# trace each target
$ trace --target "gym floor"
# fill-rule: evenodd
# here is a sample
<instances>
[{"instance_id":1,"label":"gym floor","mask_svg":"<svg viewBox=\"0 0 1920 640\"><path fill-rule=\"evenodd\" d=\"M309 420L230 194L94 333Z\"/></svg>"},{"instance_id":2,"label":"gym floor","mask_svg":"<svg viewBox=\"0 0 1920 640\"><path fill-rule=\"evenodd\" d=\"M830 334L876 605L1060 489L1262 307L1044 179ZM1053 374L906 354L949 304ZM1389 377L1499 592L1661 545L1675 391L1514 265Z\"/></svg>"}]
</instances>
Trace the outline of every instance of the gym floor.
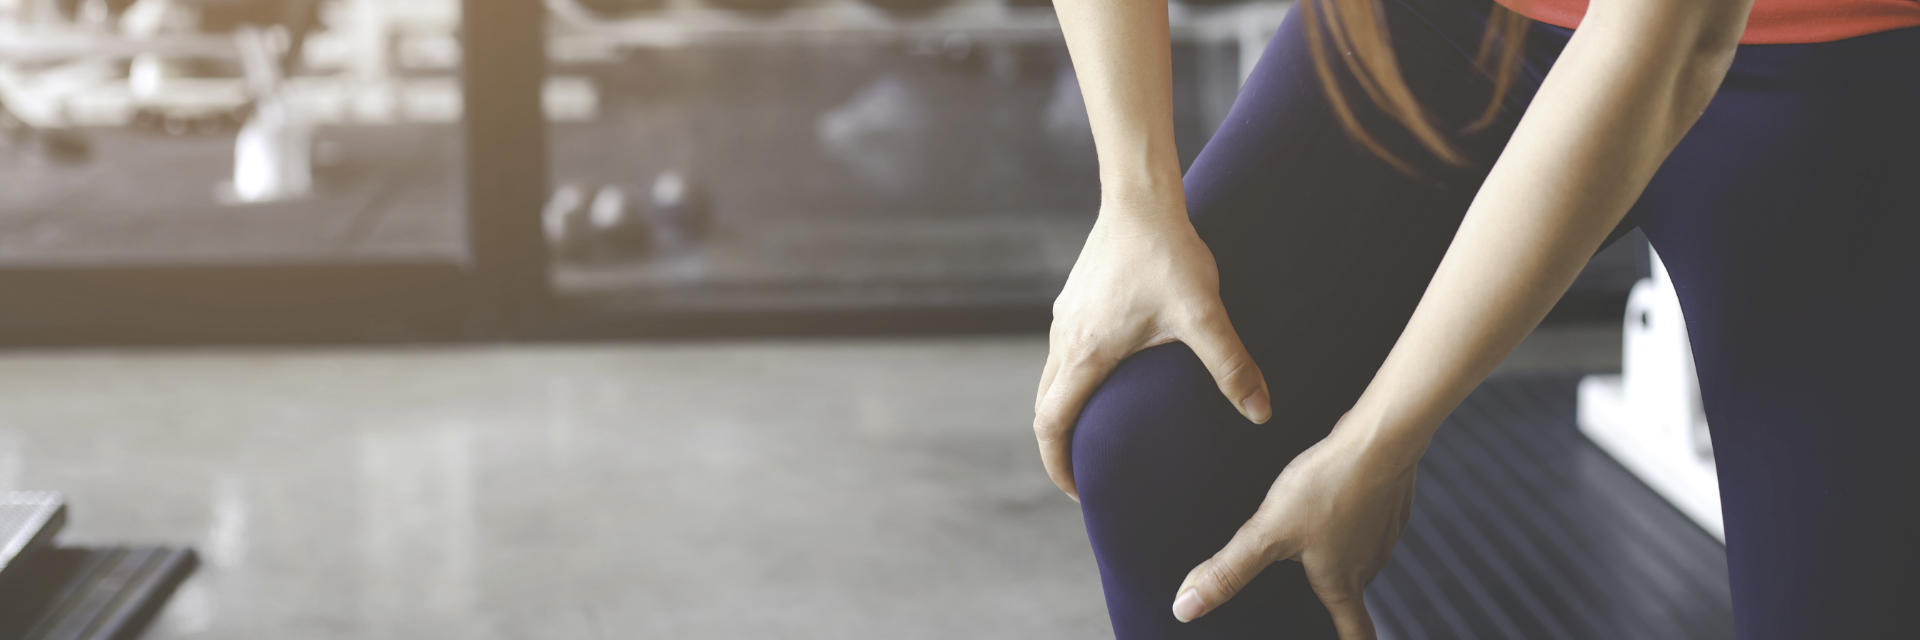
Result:
<instances>
[{"instance_id":1,"label":"gym floor","mask_svg":"<svg viewBox=\"0 0 1920 640\"><path fill-rule=\"evenodd\" d=\"M1109 635L1097 576L1076 509L1041 474L1030 436L1030 394L1045 342L1040 336L921 339L752 341L344 349L28 350L0 354L0 489L47 488L65 491L73 512L64 539L76 543L190 543L205 562L168 605L147 638L696 637L1098 638ZM1543 329L1508 363L1508 372L1617 368L1618 329Z\"/></svg>"}]
</instances>

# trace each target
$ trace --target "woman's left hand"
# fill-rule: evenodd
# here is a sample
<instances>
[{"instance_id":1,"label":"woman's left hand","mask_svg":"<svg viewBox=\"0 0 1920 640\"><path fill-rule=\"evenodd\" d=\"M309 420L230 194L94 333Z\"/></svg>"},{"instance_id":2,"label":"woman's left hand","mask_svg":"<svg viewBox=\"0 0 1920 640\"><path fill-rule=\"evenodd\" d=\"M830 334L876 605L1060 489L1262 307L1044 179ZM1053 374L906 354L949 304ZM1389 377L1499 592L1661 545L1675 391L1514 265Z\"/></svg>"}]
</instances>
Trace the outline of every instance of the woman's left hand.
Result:
<instances>
[{"instance_id":1,"label":"woman's left hand","mask_svg":"<svg viewBox=\"0 0 1920 640\"><path fill-rule=\"evenodd\" d=\"M1415 456L1395 455L1337 426L1330 436L1299 454L1281 473L1255 514L1220 552L1191 571L1175 594L1174 615L1183 622L1195 619L1226 602L1269 565L1282 560L1301 561L1312 589L1328 609L1342 640L1374 639L1374 629L1363 602L1362 591L1387 561L1408 520L1415 482Z\"/></svg>"}]
</instances>

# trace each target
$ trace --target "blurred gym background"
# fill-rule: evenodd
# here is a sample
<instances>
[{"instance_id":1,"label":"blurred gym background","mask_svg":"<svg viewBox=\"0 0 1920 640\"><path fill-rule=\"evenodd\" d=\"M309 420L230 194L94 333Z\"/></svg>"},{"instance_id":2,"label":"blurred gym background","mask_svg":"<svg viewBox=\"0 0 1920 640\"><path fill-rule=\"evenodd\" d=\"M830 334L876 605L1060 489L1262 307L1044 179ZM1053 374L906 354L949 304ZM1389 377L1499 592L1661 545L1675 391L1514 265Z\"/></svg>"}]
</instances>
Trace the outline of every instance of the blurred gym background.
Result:
<instances>
[{"instance_id":1,"label":"blurred gym background","mask_svg":"<svg viewBox=\"0 0 1920 640\"><path fill-rule=\"evenodd\" d=\"M0 638L1101 637L1108 634L1096 573L1074 508L1042 476L1027 427L1049 306L1093 220L1098 188L1086 118L1050 6L1045 0L0 0ZM1598 377L1633 359L1633 336L1674 322L1628 304L1630 292L1661 280L1637 234L1597 258L1545 326L1513 360L1460 438L1517 429L1509 465L1478 466L1470 448L1431 464L1415 529L1370 597L1392 637L1728 637L1723 558L1698 508L1579 434L1574 402L1623 384ZM1287 0L1175 0L1172 5L1179 148L1191 160L1230 105L1244 72L1291 5Z\"/></svg>"}]
</instances>

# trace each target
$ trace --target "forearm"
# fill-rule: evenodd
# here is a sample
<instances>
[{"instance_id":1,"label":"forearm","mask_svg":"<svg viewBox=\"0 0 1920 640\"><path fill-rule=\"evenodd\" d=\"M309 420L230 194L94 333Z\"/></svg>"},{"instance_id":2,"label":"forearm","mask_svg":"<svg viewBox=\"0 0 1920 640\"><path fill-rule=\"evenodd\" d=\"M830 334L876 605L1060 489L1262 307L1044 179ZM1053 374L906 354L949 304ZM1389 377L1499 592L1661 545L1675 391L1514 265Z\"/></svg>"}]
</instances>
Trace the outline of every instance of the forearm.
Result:
<instances>
[{"instance_id":1,"label":"forearm","mask_svg":"<svg viewBox=\"0 0 1920 640\"><path fill-rule=\"evenodd\" d=\"M1162 0L1055 0L1054 4L1081 89L1097 151L1104 203L1149 201L1153 205L1181 202L1180 169L1174 143L1170 46L1167 6ZM1159 210L1163 207L1124 207L1128 210Z\"/></svg>"},{"instance_id":2,"label":"forearm","mask_svg":"<svg viewBox=\"0 0 1920 640\"><path fill-rule=\"evenodd\" d=\"M1724 76L1748 3L1694 0L1709 8L1686 11L1628 6L1636 0L1617 0L1605 9L1599 2L1562 53L1481 189L1404 332L1342 426L1404 464L1419 458L1441 420L1536 326L1635 201L1656 170L1704 108Z\"/></svg>"}]
</instances>

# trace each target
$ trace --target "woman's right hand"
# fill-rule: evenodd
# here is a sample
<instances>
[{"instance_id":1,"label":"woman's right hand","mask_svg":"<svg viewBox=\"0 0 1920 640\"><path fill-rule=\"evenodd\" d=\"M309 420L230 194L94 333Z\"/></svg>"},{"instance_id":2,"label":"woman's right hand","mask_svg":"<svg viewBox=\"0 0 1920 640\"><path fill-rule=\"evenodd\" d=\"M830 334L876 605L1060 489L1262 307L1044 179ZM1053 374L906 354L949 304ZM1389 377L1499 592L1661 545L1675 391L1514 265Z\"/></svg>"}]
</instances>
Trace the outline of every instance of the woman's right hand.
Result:
<instances>
[{"instance_id":1,"label":"woman's right hand","mask_svg":"<svg viewBox=\"0 0 1920 640\"><path fill-rule=\"evenodd\" d=\"M1146 348L1174 341L1184 342L1197 354L1229 402L1253 423L1264 423L1271 415L1270 398L1264 378L1232 327L1220 298L1218 270L1212 255L1187 218L1182 194L1161 198L1143 198L1105 204L1054 306L1048 354L1036 397L1034 428L1046 471L1059 488L1078 501L1070 459L1071 431L1085 402L1123 358Z\"/></svg>"}]
</instances>

